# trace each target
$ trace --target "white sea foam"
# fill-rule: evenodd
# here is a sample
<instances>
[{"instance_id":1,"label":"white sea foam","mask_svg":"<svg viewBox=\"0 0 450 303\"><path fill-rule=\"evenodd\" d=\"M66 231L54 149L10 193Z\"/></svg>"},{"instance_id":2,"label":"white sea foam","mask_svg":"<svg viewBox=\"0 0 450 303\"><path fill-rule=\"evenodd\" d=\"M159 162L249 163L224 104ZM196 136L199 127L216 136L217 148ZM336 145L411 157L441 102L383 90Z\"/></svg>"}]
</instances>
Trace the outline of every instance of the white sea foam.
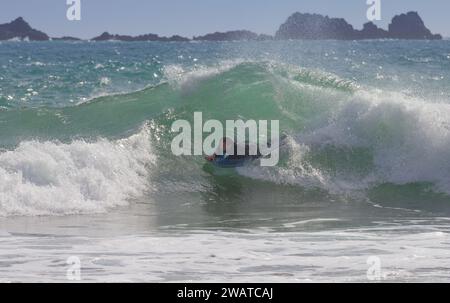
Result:
<instances>
[{"instance_id":1,"label":"white sea foam","mask_svg":"<svg viewBox=\"0 0 450 303\"><path fill-rule=\"evenodd\" d=\"M68 214L102 212L114 206L126 205L129 198L139 196L148 187L149 165L155 161L152 152L148 129L144 128L141 132L128 138L115 141L100 139L94 142L87 142L79 139L70 143L27 141L22 142L15 150L0 152L0 216L21 215L63 215Z\"/></svg>"},{"instance_id":2,"label":"white sea foam","mask_svg":"<svg viewBox=\"0 0 450 303\"><path fill-rule=\"evenodd\" d=\"M246 167L238 170L242 174L254 178L267 180L278 183L294 184L310 187L317 187L338 193L368 188L381 183L391 183L401 185L420 182L433 184L436 191L450 194L450 103L431 103L419 98L405 96L404 94L377 90L360 89L344 98L338 99L330 106L329 118L318 122L312 129L295 135L291 140L288 166L272 168ZM373 169L364 176L356 176L344 173L333 176L310 163L305 157L313 148L318 149L328 146L341 147L351 150L361 148L368 150L372 156ZM303 86L298 89L308 89ZM324 90L323 94L330 94Z\"/></svg>"},{"instance_id":3,"label":"white sea foam","mask_svg":"<svg viewBox=\"0 0 450 303\"><path fill-rule=\"evenodd\" d=\"M161 235L153 234L90 238L85 236L69 237L57 237L50 235L34 235L4 236L0 250L0 261L9 267L2 274L2 281L33 282L65 282L68 265L66 261L69 256L78 256L81 261L81 280L87 282L220 282L311 282L370 282L369 278L393 282L448 282L448 269L450 265L449 234L426 227L403 226L399 227L308 232L269 233L253 230L249 233L227 232L173 232ZM368 257L376 257L380 262L380 274L374 277ZM10 254L14 250L21 250L21 254Z\"/></svg>"},{"instance_id":4,"label":"white sea foam","mask_svg":"<svg viewBox=\"0 0 450 303\"><path fill-rule=\"evenodd\" d=\"M328 125L298 139L307 144L332 144L336 146L361 147L367 148L373 151L374 174L380 182L388 182L396 184L404 184L418 182L429 182L435 184L437 190L450 194L450 149L450 105L443 103L431 103L415 98L409 98L397 93L359 91L347 102L341 105L334 121Z\"/></svg>"}]
</instances>

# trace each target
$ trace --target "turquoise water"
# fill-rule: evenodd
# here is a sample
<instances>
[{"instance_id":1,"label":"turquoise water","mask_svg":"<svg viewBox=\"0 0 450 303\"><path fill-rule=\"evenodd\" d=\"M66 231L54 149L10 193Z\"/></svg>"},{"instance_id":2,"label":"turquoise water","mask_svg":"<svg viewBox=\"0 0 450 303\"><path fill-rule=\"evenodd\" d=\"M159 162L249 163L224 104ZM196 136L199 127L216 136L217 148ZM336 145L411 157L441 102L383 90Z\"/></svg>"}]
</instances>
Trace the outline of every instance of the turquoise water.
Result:
<instances>
[{"instance_id":1,"label":"turquoise water","mask_svg":"<svg viewBox=\"0 0 450 303\"><path fill-rule=\"evenodd\" d=\"M245 246L246 237L253 237L242 258L254 260L253 268L226 258L203 268L215 280L246 280L267 272L266 281L365 280L366 258L372 254L380 255L389 268L385 278L422 281L428 278L439 280L450 260L447 256L450 181L450 41L288 41L207 43L35 42L2 42L0 47L0 219L6 247L17 247L33 241L51 242L47 234L69 236L63 243L85 252L92 268L97 247L88 237L103 237L106 247L118 239L121 253L145 254L144 246L129 247L131 241L144 235L149 244L168 236L173 241L191 241L202 253L192 252L193 264L186 260L189 273L211 251L232 253L234 245ZM201 157L174 157L170 151L172 121L179 119L193 120L193 111L202 111L204 119L278 119L283 132L289 135L277 167L251 165L234 170L221 170L208 166ZM206 278L178 271L174 274L159 274L158 268L128 260L126 265L110 260L119 280L149 280L135 271L144 268L164 281L202 280ZM345 270L338 265L352 256L357 245L367 245ZM422 253L425 259L420 265L401 262ZM270 266L254 256L261 249L270 260ZM309 246L303 257L295 258L300 244ZM155 254L164 259L164 249L171 250L166 242ZM313 259L306 256L320 256L324 246L331 248L328 255ZM241 274L219 271L228 266ZM72 253L63 246L57 256ZM93 274L92 280L105 280L106 276ZM60 257L46 255L44 264ZM16 262L29 262L26 256L18 256ZM414 243L421 247L421 253L413 249ZM4 279L13 279L6 270ZM306 265L315 264L317 272ZM336 243L333 238L345 237Z\"/></svg>"}]
</instances>

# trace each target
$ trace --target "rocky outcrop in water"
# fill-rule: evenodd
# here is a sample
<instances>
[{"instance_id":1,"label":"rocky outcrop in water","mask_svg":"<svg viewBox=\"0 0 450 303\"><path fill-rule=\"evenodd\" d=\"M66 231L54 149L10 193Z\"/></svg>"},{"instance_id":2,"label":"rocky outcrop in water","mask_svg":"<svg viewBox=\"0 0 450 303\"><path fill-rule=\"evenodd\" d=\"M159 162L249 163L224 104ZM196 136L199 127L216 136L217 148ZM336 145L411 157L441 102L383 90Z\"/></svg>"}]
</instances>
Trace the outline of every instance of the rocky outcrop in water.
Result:
<instances>
[{"instance_id":1,"label":"rocky outcrop in water","mask_svg":"<svg viewBox=\"0 0 450 303\"><path fill-rule=\"evenodd\" d=\"M164 42L177 41L177 42L190 41L190 39L176 35L175 35L171 37L161 37L155 34L148 34L136 36L109 34L108 32L104 32L99 36L93 38L90 40L97 41L126 41L130 42L137 41L160 41Z\"/></svg>"},{"instance_id":2,"label":"rocky outcrop in water","mask_svg":"<svg viewBox=\"0 0 450 303\"><path fill-rule=\"evenodd\" d=\"M391 38L404 39L422 39L433 40L442 39L442 36L438 34L432 34L430 30L426 27L423 21L417 12L408 12L407 14L403 14L395 16L389 26L389 35Z\"/></svg>"},{"instance_id":3,"label":"rocky outcrop in water","mask_svg":"<svg viewBox=\"0 0 450 303\"><path fill-rule=\"evenodd\" d=\"M275 36L276 39L284 40L287 39L325 39L348 40L373 39L383 39L387 38L398 39L427 39L429 40L442 39L442 35L433 35L430 30L426 28L424 23L417 12L410 12L396 16L393 18L388 31L379 28L371 22L364 24L363 30L356 30L342 18L331 18L317 14L303 14L297 12L290 16L285 23L281 25Z\"/></svg>"},{"instance_id":4,"label":"rocky outcrop in water","mask_svg":"<svg viewBox=\"0 0 450 303\"><path fill-rule=\"evenodd\" d=\"M42 32L32 28L21 16L10 23L0 24L0 40L4 40L19 39L23 40L26 39L33 41L45 41L50 39L46 34Z\"/></svg>"},{"instance_id":5,"label":"rocky outcrop in water","mask_svg":"<svg viewBox=\"0 0 450 303\"><path fill-rule=\"evenodd\" d=\"M194 37L193 40L200 41L253 41L270 40L274 37L267 35L259 35L253 32L245 30L238 30L236 31L218 32L207 34L203 36Z\"/></svg>"},{"instance_id":6,"label":"rocky outcrop in water","mask_svg":"<svg viewBox=\"0 0 450 303\"><path fill-rule=\"evenodd\" d=\"M81 39L74 37L68 36L65 36L61 37L52 37L51 39L54 41L81 41Z\"/></svg>"},{"instance_id":7,"label":"rocky outcrop in water","mask_svg":"<svg viewBox=\"0 0 450 303\"><path fill-rule=\"evenodd\" d=\"M358 37L358 39L385 39L389 37L389 33L386 30L378 28L373 22L368 22L363 25L363 29L357 33Z\"/></svg>"},{"instance_id":8,"label":"rocky outcrop in water","mask_svg":"<svg viewBox=\"0 0 450 303\"><path fill-rule=\"evenodd\" d=\"M267 35L259 35L253 32L246 30L241 30L222 32L217 32L195 37L192 39L198 41L257 41L277 39L279 40L294 39L312 39L316 40L323 39L351 40L372 39L384 39L388 38L397 39L424 39L433 40L442 39L441 35L432 33L425 25L423 21L417 12L410 12L395 16L389 25L388 31L377 27L374 23L369 22L364 25L362 30L355 30L352 25L348 23L342 18L333 18L316 14L303 14L297 12L290 16L285 23L282 24L274 37ZM21 16L10 23L0 24L0 40L21 39L21 40L28 39L32 41L45 41L50 39L48 35L31 27ZM190 41L190 39L177 35L169 37L161 37L155 34L148 34L135 36L112 34L105 32L99 36L92 38L93 41L107 41L111 40L120 41L155 41L168 42L175 41L179 42ZM76 41L81 39L65 36L60 38L52 38L52 40L61 41Z\"/></svg>"},{"instance_id":9,"label":"rocky outcrop in water","mask_svg":"<svg viewBox=\"0 0 450 303\"><path fill-rule=\"evenodd\" d=\"M281 25L279 29L276 33L275 38L279 40L294 39L355 39L355 31L352 25L348 24L343 18L331 18L317 14L310 14L308 13L304 14L297 12L290 16L285 23Z\"/></svg>"}]
</instances>

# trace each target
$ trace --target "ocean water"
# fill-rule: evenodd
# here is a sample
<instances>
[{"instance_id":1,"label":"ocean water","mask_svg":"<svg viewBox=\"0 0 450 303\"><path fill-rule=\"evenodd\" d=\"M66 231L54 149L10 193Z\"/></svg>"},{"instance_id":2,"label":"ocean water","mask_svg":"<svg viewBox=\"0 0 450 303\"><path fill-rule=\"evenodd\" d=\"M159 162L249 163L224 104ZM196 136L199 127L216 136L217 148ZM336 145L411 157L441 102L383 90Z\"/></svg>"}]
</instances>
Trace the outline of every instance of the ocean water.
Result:
<instances>
[{"instance_id":1,"label":"ocean water","mask_svg":"<svg viewBox=\"0 0 450 303\"><path fill-rule=\"evenodd\" d=\"M411 282L448 281L450 263L450 41L299 41L160 43L82 42L0 42L0 281L67 281L68 257L74 256L81 260L81 281L134 281L179 282L189 281L266 282L368 282L373 280ZM193 111L202 111L204 119L277 119L287 138L277 167L246 166L236 169L215 169L206 164L201 156L174 157L171 152L171 124L178 119L193 120Z\"/></svg>"}]
</instances>

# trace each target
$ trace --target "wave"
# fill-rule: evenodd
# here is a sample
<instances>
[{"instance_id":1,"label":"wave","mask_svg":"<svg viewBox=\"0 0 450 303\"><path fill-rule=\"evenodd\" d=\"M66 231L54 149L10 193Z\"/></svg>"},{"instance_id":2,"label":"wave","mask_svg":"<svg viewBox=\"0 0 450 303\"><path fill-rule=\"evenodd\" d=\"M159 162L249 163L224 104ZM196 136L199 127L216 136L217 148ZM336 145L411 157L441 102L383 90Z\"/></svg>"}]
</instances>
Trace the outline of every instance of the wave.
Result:
<instances>
[{"instance_id":1,"label":"wave","mask_svg":"<svg viewBox=\"0 0 450 303\"><path fill-rule=\"evenodd\" d=\"M141 196L149 186L150 165L154 163L155 159L153 153L148 130L145 126L140 132L127 138L115 141L104 139L99 139L94 142L87 142L83 140L76 140L68 144L53 142L25 141L13 150L0 152L0 216L23 215L60 215L103 212L114 206L126 205L130 198Z\"/></svg>"},{"instance_id":2,"label":"wave","mask_svg":"<svg viewBox=\"0 0 450 303\"><path fill-rule=\"evenodd\" d=\"M274 62L256 62L239 60L224 62L213 67L199 66L188 69L175 65L164 68L164 79L160 84L132 93L102 96L85 103L64 108L8 109L0 112L0 146L8 151L0 153L0 214L62 214L106 210L110 207L125 204L129 197L141 194L149 184L148 169L143 169L146 163L159 163L156 158L165 157L163 163L177 162L178 174L198 172L190 166L202 167L201 159L174 160L170 152L171 133L170 126L177 119L193 120L193 111L202 111L204 119L215 119L223 121L230 119L278 119L283 132L289 134L289 143L282 152L279 166L270 168L254 166L239 168L237 174L279 184L288 184L310 188L320 188L335 194L360 193L385 184L405 185L412 184L431 184L428 188L436 192L450 194L450 104L438 103L400 93L366 87L324 71L307 69ZM139 127L150 120L151 135ZM154 164L151 173L164 170L164 165ZM198 186L188 182L193 189ZM150 142L158 142L153 148Z\"/></svg>"},{"instance_id":3,"label":"wave","mask_svg":"<svg viewBox=\"0 0 450 303\"><path fill-rule=\"evenodd\" d=\"M308 131L293 134L289 146L287 163L284 167L270 168L253 167L241 169L240 173L247 176L279 183L294 184L311 187L319 187L335 193L346 193L358 190L367 190L386 183L400 185L405 185L418 183L429 184L428 188L435 191L450 194L450 108L450 104L442 103L430 103L420 99L407 97L398 93L379 91L359 90L334 107L328 121Z\"/></svg>"}]
</instances>

